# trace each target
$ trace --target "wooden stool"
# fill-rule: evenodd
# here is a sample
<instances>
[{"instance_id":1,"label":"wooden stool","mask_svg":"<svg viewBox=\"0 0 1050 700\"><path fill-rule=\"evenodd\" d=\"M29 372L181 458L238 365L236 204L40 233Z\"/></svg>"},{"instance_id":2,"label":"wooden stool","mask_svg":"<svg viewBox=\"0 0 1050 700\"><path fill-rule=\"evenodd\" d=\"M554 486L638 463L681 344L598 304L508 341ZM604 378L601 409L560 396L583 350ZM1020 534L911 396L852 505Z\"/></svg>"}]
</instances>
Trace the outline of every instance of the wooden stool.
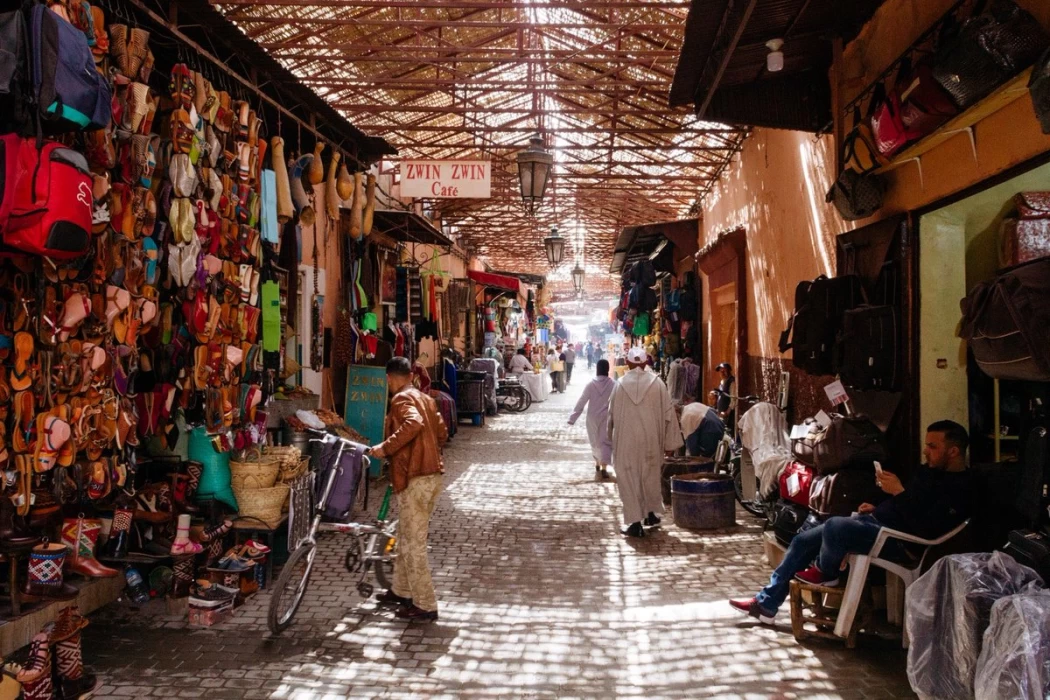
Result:
<instances>
[{"instance_id":1,"label":"wooden stool","mask_svg":"<svg viewBox=\"0 0 1050 700\"><path fill-rule=\"evenodd\" d=\"M844 639L834 634L837 610L826 606L828 596L833 595L841 599L844 589L840 587L831 587L806 583L796 580L791 580L789 597L793 637L800 642L809 638L815 638L839 641ZM857 632L867 622L870 615L870 607L866 595L862 602L849 634L844 640L848 649L855 649ZM808 593L813 602L807 602L804 593ZM806 625L812 625L815 629L809 629Z\"/></svg>"}]
</instances>

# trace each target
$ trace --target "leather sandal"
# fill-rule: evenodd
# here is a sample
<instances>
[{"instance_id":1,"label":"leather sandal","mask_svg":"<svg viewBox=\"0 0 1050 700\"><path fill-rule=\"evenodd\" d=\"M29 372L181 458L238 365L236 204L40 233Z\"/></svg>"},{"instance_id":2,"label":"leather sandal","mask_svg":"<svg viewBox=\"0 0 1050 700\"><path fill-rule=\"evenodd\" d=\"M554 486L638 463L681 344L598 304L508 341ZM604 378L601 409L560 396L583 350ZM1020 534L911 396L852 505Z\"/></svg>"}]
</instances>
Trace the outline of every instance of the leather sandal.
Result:
<instances>
[{"instance_id":1,"label":"leather sandal","mask_svg":"<svg viewBox=\"0 0 1050 700\"><path fill-rule=\"evenodd\" d=\"M30 373L29 363L34 351L34 340L32 334L25 332L20 332L15 335L14 343L15 347L15 362L10 374L10 387L17 392L31 388L32 380Z\"/></svg>"}]
</instances>

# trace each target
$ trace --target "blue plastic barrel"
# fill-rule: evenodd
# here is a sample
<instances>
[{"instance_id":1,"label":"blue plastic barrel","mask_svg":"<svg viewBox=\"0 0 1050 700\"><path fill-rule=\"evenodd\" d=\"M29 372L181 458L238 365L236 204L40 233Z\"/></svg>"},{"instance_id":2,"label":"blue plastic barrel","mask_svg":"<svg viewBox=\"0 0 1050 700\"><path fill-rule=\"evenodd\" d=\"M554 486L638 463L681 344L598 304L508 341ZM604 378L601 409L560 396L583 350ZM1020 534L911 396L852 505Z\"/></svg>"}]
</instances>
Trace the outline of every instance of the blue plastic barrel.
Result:
<instances>
[{"instance_id":1,"label":"blue plastic barrel","mask_svg":"<svg viewBox=\"0 0 1050 700\"><path fill-rule=\"evenodd\" d=\"M661 472L661 485L662 499L665 506L671 505L672 498L671 491L671 479L676 476L701 473L711 473L714 469L714 463L710 458L700 457L670 457L664 459Z\"/></svg>"},{"instance_id":2,"label":"blue plastic barrel","mask_svg":"<svg viewBox=\"0 0 1050 700\"><path fill-rule=\"evenodd\" d=\"M735 525L735 493L732 477L722 474L689 474L671 477L672 511L675 524L686 529L711 529L726 528Z\"/></svg>"}]
</instances>

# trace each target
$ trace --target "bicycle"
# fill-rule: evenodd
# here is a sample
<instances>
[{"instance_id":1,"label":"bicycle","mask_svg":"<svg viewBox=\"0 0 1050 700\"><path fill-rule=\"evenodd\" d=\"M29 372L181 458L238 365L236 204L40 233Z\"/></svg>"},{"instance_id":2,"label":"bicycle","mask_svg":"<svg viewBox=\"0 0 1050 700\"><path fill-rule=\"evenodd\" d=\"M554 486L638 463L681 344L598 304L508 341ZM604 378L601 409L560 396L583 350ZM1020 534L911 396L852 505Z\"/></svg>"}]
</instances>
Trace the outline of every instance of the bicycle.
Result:
<instances>
[{"instance_id":1,"label":"bicycle","mask_svg":"<svg viewBox=\"0 0 1050 700\"><path fill-rule=\"evenodd\" d=\"M737 407L732 407L733 414L732 431L727 424L725 433L716 450L714 457L714 474L727 474L732 477L736 499L747 512L757 517L769 517L767 502L759 496L757 483L753 485L754 493L752 498L745 497L745 488L743 483L744 459L750 460L750 455L740 442L738 434L738 421L739 411ZM718 397L727 397L733 401L752 404L761 401L760 397L752 395L742 397L733 395L714 388L710 393ZM753 467L747 471L754 474Z\"/></svg>"},{"instance_id":2,"label":"bicycle","mask_svg":"<svg viewBox=\"0 0 1050 700\"><path fill-rule=\"evenodd\" d=\"M532 396L514 375L504 379L500 379L496 389L496 399L499 407L513 413L525 412L532 404Z\"/></svg>"},{"instance_id":3,"label":"bicycle","mask_svg":"<svg viewBox=\"0 0 1050 700\"><path fill-rule=\"evenodd\" d=\"M353 539L343 562L350 573L361 573L356 589L366 599L374 593L374 587L365 580L370 570L374 570L377 581L383 587L390 588L396 556L396 544L397 520L387 520L393 486L387 488L375 524L323 522L323 516L340 466L340 460L345 450L364 447L342 437L326 434L320 441L326 443L326 450L339 449L327 472L325 486L320 499L312 508L312 519L308 533L299 540L275 584L268 610L268 625L273 635L278 635L290 625L306 593L317 550L316 536L320 532L335 532L352 535ZM362 476L367 470L369 460L366 452Z\"/></svg>"}]
</instances>

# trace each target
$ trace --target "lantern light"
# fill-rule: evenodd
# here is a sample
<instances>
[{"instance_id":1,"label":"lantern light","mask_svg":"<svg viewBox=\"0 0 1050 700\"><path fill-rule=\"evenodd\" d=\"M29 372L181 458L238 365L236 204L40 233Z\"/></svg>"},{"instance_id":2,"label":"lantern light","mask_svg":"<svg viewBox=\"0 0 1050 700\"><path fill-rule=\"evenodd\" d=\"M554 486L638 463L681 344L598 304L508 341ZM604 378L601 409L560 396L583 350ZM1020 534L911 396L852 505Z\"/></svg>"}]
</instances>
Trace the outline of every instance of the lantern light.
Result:
<instances>
[{"instance_id":1,"label":"lantern light","mask_svg":"<svg viewBox=\"0 0 1050 700\"><path fill-rule=\"evenodd\" d=\"M565 245L565 239L560 236L556 227L551 227L551 234L544 239L544 245L547 258L549 263L552 268L557 267L562 262Z\"/></svg>"},{"instance_id":2,"label":"lantern light","mask_svg":"<svg viewBox=\"0 0 1050 700\"><path fill-rule=\"evenodd\" d=\"M540 201L544 196L553 162L553 155L544 149L542 140L538 134L530 138L530 144L525 150L518 153L517 158L518 171L522 199L529 215L533 215Z\"/></svg>"},{"instance_id":3,"label":"lantern light","mask_svg":"<svg viewBox=\"0 0 1050 700\"><path fill-rule=\"evenodd\" d=\"M571 273L573 286L576 292L579 294L583 292L583 287L585 275L585 271L578 263Z\"/></svg>"}]
</instances>

